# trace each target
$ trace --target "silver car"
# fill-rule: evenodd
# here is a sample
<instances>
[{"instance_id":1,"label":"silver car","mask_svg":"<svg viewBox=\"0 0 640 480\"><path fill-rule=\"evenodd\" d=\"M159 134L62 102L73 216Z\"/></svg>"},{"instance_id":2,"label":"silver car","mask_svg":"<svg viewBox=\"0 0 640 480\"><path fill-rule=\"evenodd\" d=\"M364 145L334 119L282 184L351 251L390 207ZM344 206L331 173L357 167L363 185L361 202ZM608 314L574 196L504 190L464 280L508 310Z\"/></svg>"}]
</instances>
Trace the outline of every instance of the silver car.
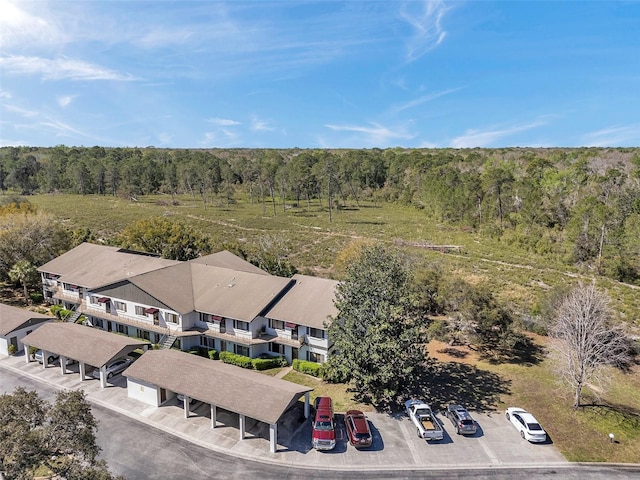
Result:
<instances>
[{"instance_id":1,"label":"silver car","mask_svg":"<svg viewBox=\"0 0 640 480\"><path fill-rule=\"evenodd\" d=\"M468 412L463 406L455 404L450 404L447 408L445 413L455 427L457 434L468 435L475 435L477 428L476 423Z\"/></svg>"},{"instance_id":2,"label":"silver car","mask_svg":"<svg viewBox=\"0 0 640 480\"><path fill-rule=\"evenodd\" d=\"M131 358L125 357L127 358L119 358L110 362L106 366L106 375L107 379L109 379L125 370L132 362ZM100 369L96 368L91 373L91 377L99 379L100 377Z\"/></svg>"}]
</instances>

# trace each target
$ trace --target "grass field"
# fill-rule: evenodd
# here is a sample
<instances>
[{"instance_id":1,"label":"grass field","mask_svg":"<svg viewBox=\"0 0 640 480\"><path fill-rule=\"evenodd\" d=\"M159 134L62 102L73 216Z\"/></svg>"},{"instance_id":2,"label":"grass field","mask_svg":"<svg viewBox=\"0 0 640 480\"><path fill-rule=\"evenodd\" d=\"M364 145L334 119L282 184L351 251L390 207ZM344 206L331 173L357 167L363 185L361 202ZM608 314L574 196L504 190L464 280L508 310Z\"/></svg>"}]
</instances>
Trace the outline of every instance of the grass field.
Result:
<instances>
[{"instance_id":1,"label":"grass field","mask_svg":"<svg viewBox=\"0 0 640 480\"><path fill-rule=\"evenodd\" d=\"M113 197L58 195L39 195L28 198L32 203L53 214L71 228L88 227L99 237L110 239L127 225L140 219L158 216L187 222L207 234L219 245L229 242L250 244L261 236L275 235L286 239L291 250L290 260L301 272L329 276L333 274L337 255L354 239L369 239L394 244L412 242L424 244L461 246L460 253L444 253L426 248L401 247L441 265L444 273L461 277L472 283L488 285L496 297L521 313L527 312L553 286L591 279L589 275L568 267L555 258L535 255L494 238L482 236L430 221L421 211L409 206L366 202L333 212L333 221L329 223L329 212L318 204L277 207L275 214L270 203L263 212L262 203L240 198L232 205L221 202L204 206L201 199L183 196L172 206L170 197L144 197L135 202ZM573 411L571 395L556 384L547 361L542 354L536 361L523 364L493 364L480 360L471 352L460 352L460 357L448 356L444 346L435 343L430 346L430 357L438 359L421 380L432 404L445 404L451 401L466 402L472 409L501 410L508 406L520 406L533 412L548 430L554 443L570 461L640 462L640 367L635 366L630 373L613 373L611 387L594 406ZM597 284L608 291L614 308L635 328L640 328L640 288L598 277ZM355 406L367 411L370 407L354 404L344 385L332 385L292 371L284 379L314 387L314 395L333 396L337 412ZM545 339L537 336L536 343L543 352ZM608 433L615 433L616 443L609 442Z\"/></svg>"}]
</instances>

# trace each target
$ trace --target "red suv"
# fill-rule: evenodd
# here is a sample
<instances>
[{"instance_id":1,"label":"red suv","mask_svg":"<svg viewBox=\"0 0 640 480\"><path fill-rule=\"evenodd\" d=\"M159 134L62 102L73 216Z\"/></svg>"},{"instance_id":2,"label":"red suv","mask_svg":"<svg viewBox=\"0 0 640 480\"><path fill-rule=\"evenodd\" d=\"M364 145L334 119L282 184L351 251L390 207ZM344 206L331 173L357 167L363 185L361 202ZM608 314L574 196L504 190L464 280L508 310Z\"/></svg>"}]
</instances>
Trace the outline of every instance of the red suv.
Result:
<instances>
[{"instance_id":1,"label":"red suv","mask_svg":"<svg viewBox=\"0 0 640 480\"><path fill-rule=\"evenodd\" d=\"M317 397L314 404L315 410L315 415L312 434L312 447L318 450L332 450L336 445L333 415L332 401L330 397Z\"/></svg>"},{"instance_id":2,"label":"red suv","mask_svg":"<svg viewBox=\"0 0 640 480\"><path fill-rule=\"evenodd\" d=\"M345 415L345 423L348 437L351 444L357 448L366 448L372 446L372 437L367 418L363 412L356 410L348 410Z\"/></svg>"}]
</instances>

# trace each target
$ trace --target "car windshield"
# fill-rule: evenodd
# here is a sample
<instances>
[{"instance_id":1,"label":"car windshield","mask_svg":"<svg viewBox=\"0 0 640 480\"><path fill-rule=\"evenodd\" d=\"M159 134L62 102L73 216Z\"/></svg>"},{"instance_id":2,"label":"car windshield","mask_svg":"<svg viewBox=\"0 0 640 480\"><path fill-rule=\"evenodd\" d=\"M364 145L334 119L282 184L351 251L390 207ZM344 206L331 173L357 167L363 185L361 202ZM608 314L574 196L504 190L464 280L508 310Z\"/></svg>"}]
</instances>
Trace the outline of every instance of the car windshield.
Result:
<instances>
[{"instance_id":1,"label":"car windshield","mask_svg":"<svg viewBox=\"0 0 640 480\"><path fill-rule=\"evenodd\" d=\"M542 431L542 427L537 423L528 423L527 426L530 431Z\"/></svg>"},{"instance_id":2,"label":"car windshield","mask_svg":"<svg viewBox=\"0 0 640 480\"><path fill-rule=\"evenodd\" d=\"M355 436L355 438L360 439L366 439L370 438L370 434L368 433L356 433Z\"/></svg>"},{"instance_id":3,"label":"car windshield","mask_svg":"<svg viewBox=\"0 0 640 480\"><path fill-rule=\"evenodd\" d=\"M317 430L333 430L333 425L331 421L319 421L315 423L315 427L313 427Z\"/></svg>"},{"instance_id":4,"label":"car windshield","mask_svg":"<svg viewBox=\"0 0 640 480\"><path fill-rule=\"evenodd\" d=\"M463 425L470 426L474 424L474 422L473 421L469 419L464 419L466 420L462 420L461 422Z\"/></svg>"}]
</instances>

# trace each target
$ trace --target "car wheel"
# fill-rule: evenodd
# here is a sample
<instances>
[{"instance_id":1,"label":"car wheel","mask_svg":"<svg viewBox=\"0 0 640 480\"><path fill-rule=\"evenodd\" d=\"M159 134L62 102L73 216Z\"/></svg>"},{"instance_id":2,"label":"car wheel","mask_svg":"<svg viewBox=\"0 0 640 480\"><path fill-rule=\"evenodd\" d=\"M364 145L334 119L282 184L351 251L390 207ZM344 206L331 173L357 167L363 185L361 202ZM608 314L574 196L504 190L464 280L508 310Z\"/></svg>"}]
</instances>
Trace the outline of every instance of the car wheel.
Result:
<instances>
[{"instance_id":1,"label":"car wheel","mask_svg":"<svg viewBox=\"0 0 640 480\"><path fill-rule=\"evenodd\" d=\"M523 430L521 430L520 433L522 439L525 439L525 434Z\"/></svg>"},{"instance_id":2,"label":"car wheel","mask_svg":"<svg viewBox=\"0 0 640 480\"><path fill-rule=\"evenodd\" d=\"M419 438L423 438L421 436L420 430L419 428L415 429L417 430L417 435Z\"/></svg>"},{"instance_id":3,"label":"car wheel","mask_svg":"<svg viewBox=\"0 0 640 480\"><path fill-rule=\"evenodd\" d=\"M113 373L110 372L109 374L108 372L107 379L111 379L113 377Z\"/></svg>"},{"instance_id":4,"label":"car wheel","mask_svg":"<svg viewBox=\"0 0 640 480\"><path fill-rule=\"evenodd\" d=\"M49 356L47 361L49 362L47 363L53 363L54 359L54 357L53 356Z\"/></svg>"},{"instance_id":5,"label":"car wheel","mask_svg":"<svg viewBox=\"0 0 640 480\"><path fill-rule=\"evenodd\" d=\"M460 435L460 431L458 427L456 427L456 434L459 435Z\"/></svg>"},{"instance_id":6,"label":"car wheel","mask_svg":"<svg viewBox=\"0 0 640 480\"><path fill-rule=\"evenodd\" d=\"M510 415L507 411L506 413L505 416L506 414L506 419L508 420L510 419Z\"/></svg>"}]
</instances>

